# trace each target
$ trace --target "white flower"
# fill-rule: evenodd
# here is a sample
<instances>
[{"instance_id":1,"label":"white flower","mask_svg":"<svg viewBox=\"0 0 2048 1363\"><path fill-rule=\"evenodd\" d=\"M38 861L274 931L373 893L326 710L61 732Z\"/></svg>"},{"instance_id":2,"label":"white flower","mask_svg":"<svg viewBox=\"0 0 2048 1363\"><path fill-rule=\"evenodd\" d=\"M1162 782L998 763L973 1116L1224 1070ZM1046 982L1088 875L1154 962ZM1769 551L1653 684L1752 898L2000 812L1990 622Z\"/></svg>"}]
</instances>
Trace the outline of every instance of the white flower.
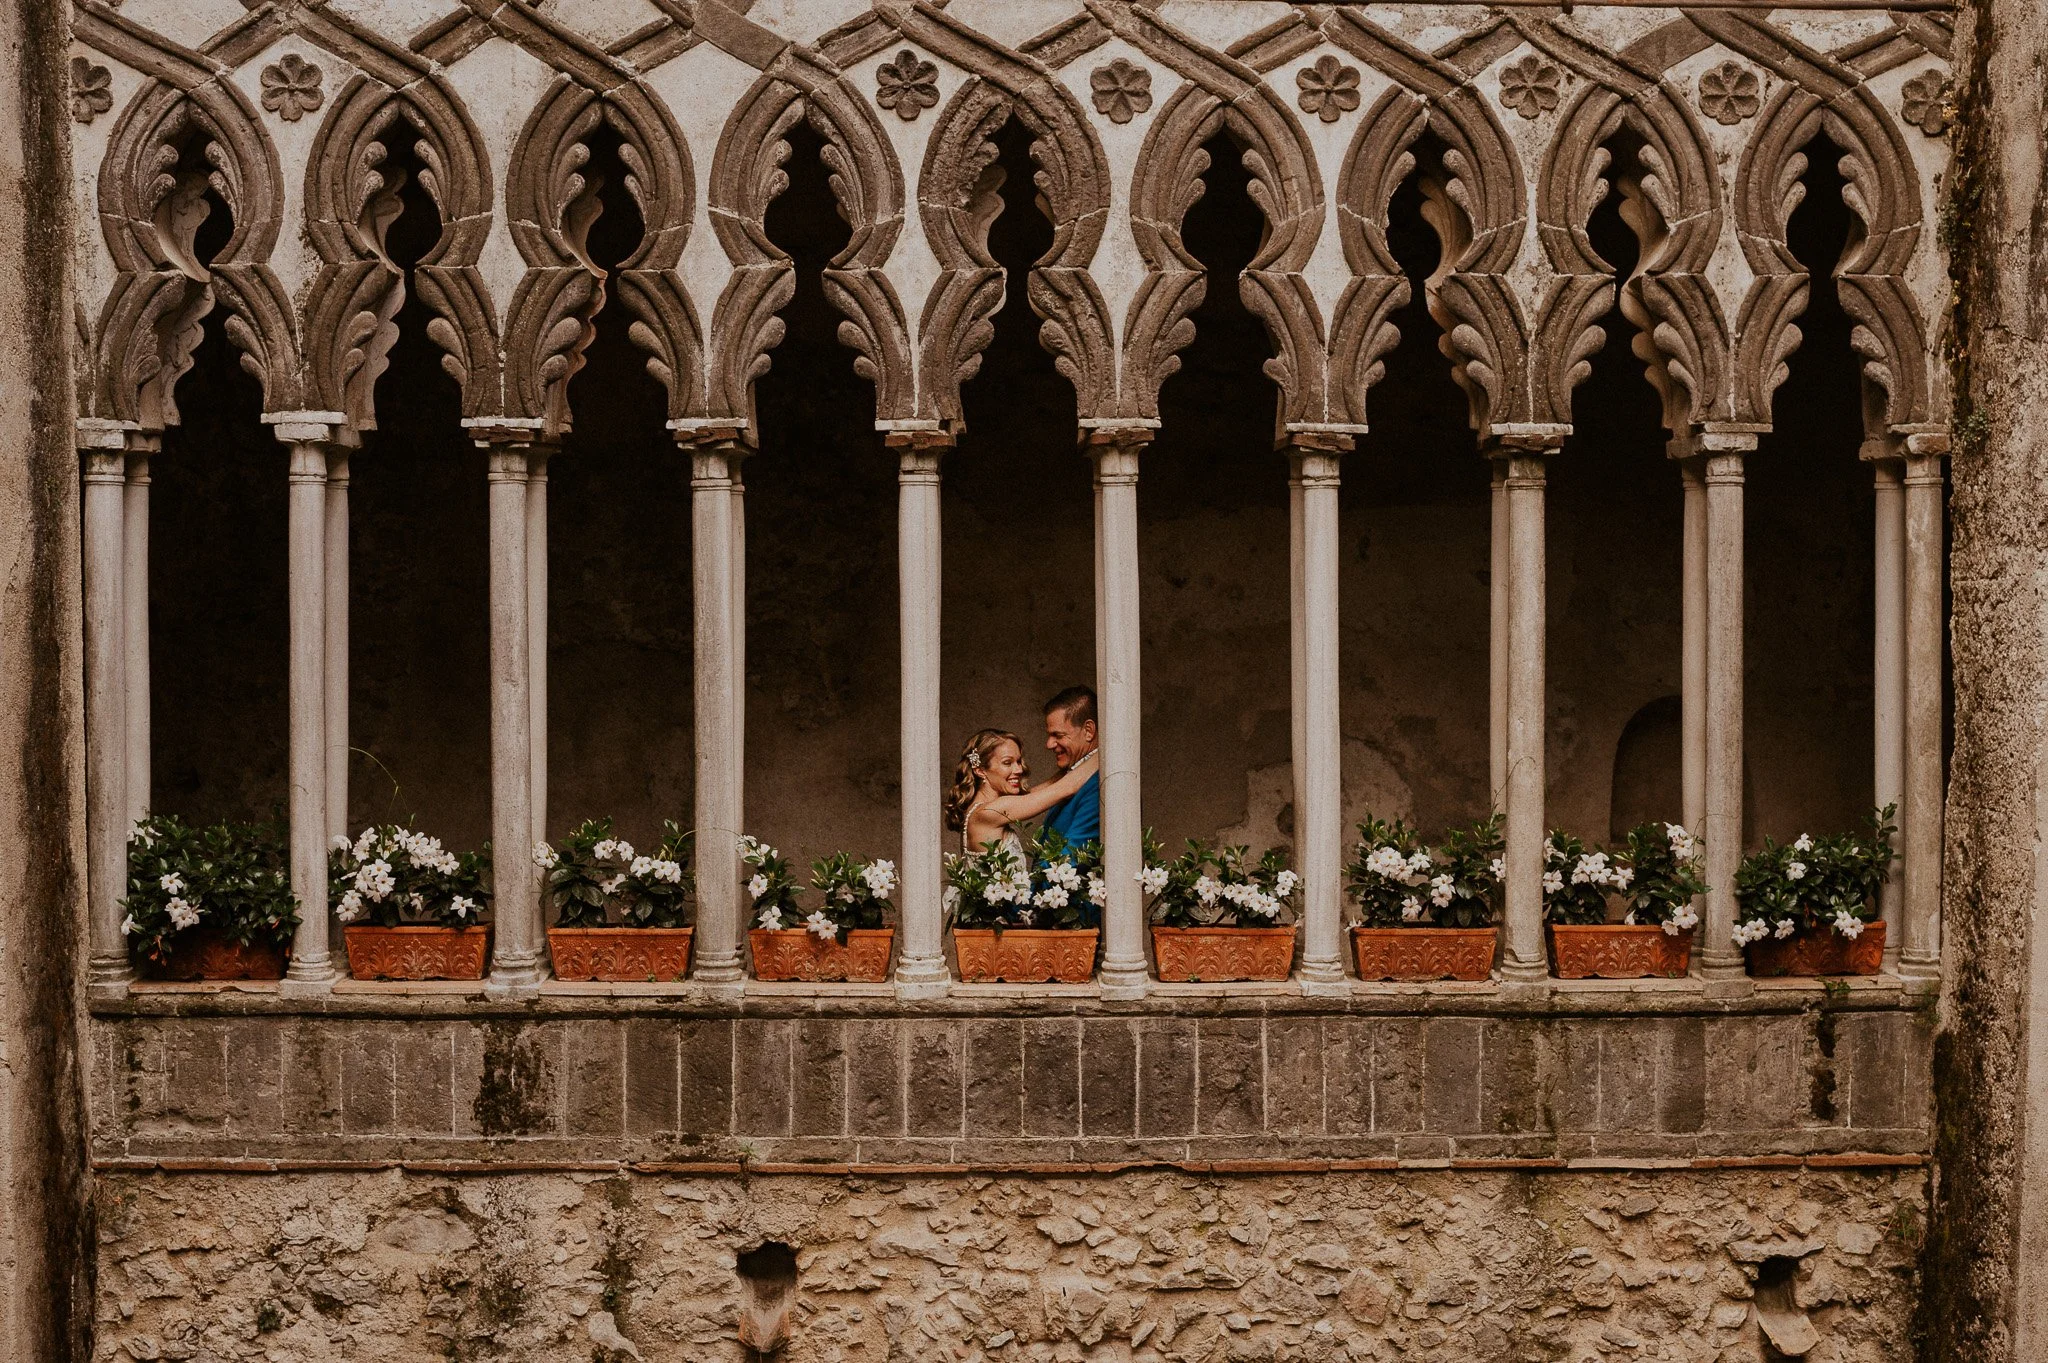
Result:
<instances>
[{"instance_id":1,"label":"white flower","mask_svg":"<svg viewBox=\"0 0 2048 1363\"><path fill-rule=\"evenodd\" d=\"M1769 935L1770 929L1767 923L1761 920L1751 920L1736 924L1732 933L1732 938L1736 947L1744 947Z\"/></svg>"},{"instance_id":2,"label":"white flower","mask_svg":"<svg viewBox=\"0 0 2048 1363\"><path fill-rule=\"evenodd\" d=\"M615 894L623 887L628 877L625 873L620 873L601 883L599 887L601 892L608 896Z\"/></svg>"},{"instance_id":3,"label":"white flower","mask_svg":"<svg viewBox=\"0 0 2048 1363\"><path fill-rule=\"evenodd\" d=\"M595 859L602 860L612 859L618 848L617 840L606 839L596 843L592 849L592 854Z\"/></svg>"},{"instance_id":4,"label":"white flower","mask_svg":"<svg viewBox=\"0 0 2048 1363\"><path fill-rule=\"evenodd\" d=\"M657 860L652 863L652 875L656 879L669 884L679 884L682 878L682 869L680 863L674 860Z\"/></svg>"},{"instance_id":5,"label":"white flower","mask_svg":"<svg viewBox=\"0 0 2048 1363\"><path fill-rule=\"evenodd\" d=\"M1788 938L1796 932L1797 924L1793 918L1785 918L1776 921L1774 936L1780 939Z\"/></svg>"},{"instance_id":6,"label":"white flower","mask_svg":"<svg viewBox=\"0 0 2048 1363\"><path fill-rule=\"evenodd\" d=\"M160 876L159 887L166 893L172 895L181 895L185 887L184 882L181 876L174 872Z\"/></svg>"},{"instance_id":7,"label":"white flower","mask_svg":"<svg viewBox=\"0 0 2048 1363\"><path fill-rule=\"evenodd\" d=\"M199 922L200 916L198 908L180 897L174 896L167 901L165 907L174 929L181 930L192 927Z\"/></svg>"},{"instance_id":8,"label":"white flower","mask_svg":"<svg viewBox=\"0 0 2048 1363\"><path fill-rule=\"evenodd\" d=\"M1204 875L1196 882L1195 891L1200 902L1206 905L1211 904L1220 896L1223 886L1213 877Z\"/></svg>"},{"instance_id":9,"label":"white flower","mask_svg":"<svg viewBox=\"0 0 2048 1363\"><path fill-rule=\"evenodd\" d=\"M1289 870L1281 870L1276 877L1273 893L1275 897L1284 900L1292 897L1299 885L1300 879L1296 872Z\"/></svg>"},{"instance_id":10,"label":"white flower","mask_svg":"<svg viewBox=\"0 0 2048 1363\"><path fill-rule=\"evenodd\" d=\"M1865 926L1863 922L1845 910L1838 911L1832 925L1835 931L1845 937L1852 939L1860 936Z\"/></svg>"},{"instance_id":11,"label":"white flower","mask_svg":"<svg viewBox=\"0 0 2048 1363\"><path fill-rule=\"evenodd\" d=\"M330 850L341 852L348 852L352 846L346 834L336 834L330 840Z\"/></svg>"},{"instance_id":12,"label":"white flower","mask_svg":"<svg viewBox=\"0 0 2048 1363\"><path fill-rule=\"evenodd\" d=\"M752 899L757 900L767 893L769 886L768 878L763 874L756 873L748 882L747 888Z\"/></svg>"},{"instance_id":13,"label":"white flower","mask_svg":"<svg viewBox=\"0 0 2048 1363\"><path fill-rule=\"evenodd\" d=\"M533 846L531 856L535 864L542 869L552 869L558 865L559 857L555 850L545 841L538 841Z\"/></svg>"},{"instance_id":14,"label":"white flower","mask_svg":"<svg viewBox=\"0 0 2048 1363\"><path fill-rule=\"evenodd\" d=\"M1607 855L1601 851L1580 856L1573 868L1571 876L1572 884L1604 885L1610 877Z\"/></svg>"},{"instance_id":15,"label":"white flower","mask_svg":"<svg viewBox=\"0 0 2048 1363\"><path fill-rule=\"evenodd\" d=\"M1417 851L1407 858L1406 869L1406 883L1410 885L1420 885L1425 881L1432 867L1430 855L1425 851Z\"/></svg>"},{"instance_id":16,"label":"white flower","mask_svg":"<svg viewBox=\"0 0 2048 1363\"><path fill-rule=\"evenodd\" d=\"M1058 861L1050 864L1044 868L1044 875L1049 884L1071 891L1079 889L1081 881L1080 871L1070 861Z\"/></svg>"},{"instance_id":17,"label":"white flower","mask_svg":"<svg viewBox=\"0 0 2048 1363\"><path fill-rule=\"evenodd\" d=\"M1100 875L1091 873L1088 878L1087 897L1090 902L1098 907L1106 904L1107 898L1107 882Z\"/></svg>"},{"instance_id":18,"label":"white flower","mask_svg":"<svg viewBox=\"0 0 2048 1363\"><path fill-rule=\"evenodd\" d=\"M1813 846L1811 838L1803 832L1792 844L1792 850L1803 853L1812 851Z\"/></svg>"},{"instance_id":19,"label":"white flower","mask_svg":"<svg viewBox=\"0 0 2048 1363\"><path fill-rule=\"evenodd\" d=\"M984 899L991 904L1009 903L1015 896L1015 890L1007 880L994 880L989 883L983 893Z\"/></svg>"},{"instance_id":20,"label":"white flower","mask_svg":"<svg viewBox=\"0 0 2048 1363\"><path fill-rule=\"evenodd\" d=\"M376 828L366 828L358 837L351 849L351 853L358 863L368 860L376 848Z\"/></svg>"},{"instance_id":21,"label":"white flower","mask_svg":"<svg viewBox=\"0 0 2048 1363\"><path fill-rule=\"evenodd\" d=\"M1632 883L1634 871L1632 867L1624 864L1616 867L1610 872L1610 882L1616 889L1626 889Z\"/></svg>"},{"instance_id":22,"label":"white flower","mask_svg":"<svg viewBox=\"0 0 2048 1363\"><path fill-rule=\"evenodd\" d=\"M342 922L347 923L356 921L364 916L366 912L361 895L351 889L341 897L337 905L337 915Z\"/></svg>"},{"instance_id":23,"label":"white flower","mask_svg":"<svg viewBox=\"0 0 2048 1363\"><path fill-rule=\"evenodd\" d=\"M1545 846L1545 862L1563 862L1566 858L1566 854L1554 840L1547 840Z\"/></svg>"},{"instance_id":24,"label":"white flower","mask_svg":"<svg viewBox=\"0 0 2048 1363\"><path fill-rule=\"evenodd\" d=\"M1802 861L1791 861L1786 868L1786 875L1789 880L1796 881L1804 878L1808 868Z\"/></svg>"},{"instance_id":25,"label":"white flower","mask_svg":"<svg viewBox=\"0 0 2048 1363\"><path fill-rule=\"evenodd\" d=\"M361 866L353 878L354 889L373 902L381 902L395 890L395 880L389 862L380 857Z\"/></svg>"},{"instance_id":26,"label":"white flower","mask_svg":"<svg viewBox=\"0 0 2048 1363\"><path fill-rule=\"evenodd\" d=\"M1437 907L1444 907L1449 905L1455 897L1455 882L1451 875L1445 873L1435 876L1430 882L1430 901Z\"/></svg>"},{"instance_id":27,"label":"white flower","mask_svg":"<svg viewBox=\"0 0 2048 1363\"><path fill-rule=\"evenodd\" d=\"M1413 895L1405 897L1402 901L1401 908L1402 917L1405 922L1413 922L1419 919L1423 912L1423 906L1419 898Z\"/></svg>"},{"instance_id":28,"label":"white flower","mask_svg":"<svg viewBox=\"0 0 2048 1363\"><path fill-rule=\"evenodd\" d=\"M804 925L806 930L823 940L836 940L838 931L837 925L821 911L814 910L807 917Z\"/></svg>"},{"instance_id":29,"label":"white flower","mask_svg":"<svg viewBox=\"0 0 2048 1363\"><path fill-rule=\"evenodd\" d=\"M945 890L942 897L942 902L944 910L949 913L956 912L960 903L961 893L957 886L948 885Z\"/></svg>"},{"instance_id":30,"label":"white flower","mask_svg":"<svg viewBox=\"0 0 2048 1363\"><path fill-rule=\"evenodd\" d=\"M139 930L139 926L132 914L125 916L121 924L121 932L125 935L130 935Z\"/></svg>"},{"instance_id":31,"label":"white flower","mask_svg":"<svg viewBox=\"0 0 2048 1363\"><path fill-rule=\"evenodd\" d=\"M1542 876L1543 893L1547 895L1563 892L1564 884L1564 876L1562 872L1557 870L1548 870Z\"/></svg>"},{"instance_id":32,"label":"white flower","mask_svg":"<svg viewBox=\"0 0 2048 1363\"><path fill-rule=\"evenodd\" d=\"M1146 893L1156 895L1165 889L1169 874L1164 867L1154 866L1147 866L1137 873L1137 879Z\"/></svg>"},{"instance_id":33,"label":"white flower","mask_svg":"<svg viewBox=\"0 0 2048 1363\"><path fill-rule=\"evenodd\" d=\"M861 877L871 895L877 898L888 898L897 884L896 870L893 861L879 860L862 868Z\"/></svg>"},{"instance_id":34,"label":"white flower","mask_svg":"<svg viewBox=\"0 0 2048 1363\"><path fill-rule=\"evenodd\" d=\"M740 849L744 859L772 859L777 856L776 849L748 834L740 839Z\"/></svg>"},{"instance_id":35,"label":"white flower","mask_svg":"<svg viewBox=\"0 0 2048 1363\"><path fill-rule=\"evenodd\" d=\"M780 908L774 905L762 910L757 919L757 923L760 928L767 930L782 930L785 926Z\"/></svg>"},{"instance_id":36,"label":"white flower","mask_svg":"<svg viewBox=\"0 0 2048 1363\"><path fill-rule=\"evenodd\" d=\"M1038 906L1052 908L1063 908L1068 904L1069 891L1060 885L1050 885L1036 894L1034 902Z\"/></svg>"},{"instance_id":37,"label":"white flower","mask_svg":"<svg viewBox=\"0 0 2048 1363\"><path fill-rule=\"evenodd\" d=\"M477 910L477 904L472 900L463 896L455 896L452 900L450 907L451 911L458 917L467 918Z\"/></svg>"},{"instance_id":38,"label":"white flower","mask_svg":"<svg viewBox=\"0 0 2048 1363\"><path fill-rule=\"evenodd\" d=\"M1035 922L1035 912L1029 908L1020 908L1016 915L1018 924L1025 927L1029 927Z\"/></svg>"},{"instance_id":39,"label":"white flower","mask_svg":"<svg viewBox=\"0 0 2048 1363\"><path fill-rule=\"evenodd\" d=\"M1495 881L1505 880L1505 864L1504 857L1494 857L1489 863L1489 870Z\"/></svg>"}]
</instances>

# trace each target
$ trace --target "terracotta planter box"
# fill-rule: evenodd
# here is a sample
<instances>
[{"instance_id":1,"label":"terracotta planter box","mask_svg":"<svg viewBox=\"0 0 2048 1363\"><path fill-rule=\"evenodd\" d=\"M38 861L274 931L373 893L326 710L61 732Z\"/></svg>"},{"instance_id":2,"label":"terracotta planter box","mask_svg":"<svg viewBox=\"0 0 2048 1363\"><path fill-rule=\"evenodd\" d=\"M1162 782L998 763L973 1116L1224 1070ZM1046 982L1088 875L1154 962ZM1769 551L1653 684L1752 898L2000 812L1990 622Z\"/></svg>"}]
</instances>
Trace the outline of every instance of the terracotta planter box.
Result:
<instances>
[{"instance_id":1,"label":"terracotta planter box","mask_svg":"<svg viewBox=\"0 0 2048 1363\"><path fill-rule=\"evenodd\" d=\"M351 925L344 928L351 978L359 979L427 980L432 979L478 980L484 976L490 931L486 927L456 928L421 925L389 927Z\"/></svg>"},{"instance_id":2,"label":"terracotta planter box","mask_svg":"<svg viewBox=\"0 0 2048 1363\"><path fill-rule=\"evenodd\" d=\"M888 977L894 928L851 930L845 946L802 929L751 929L748 934L756 978L764 981L847 982L881 983Z\"/></svg>"},{"instance_id":3,"label":"terracotta planter box","mask_svg":"<svg viewBox=\"0 0 2048 1363\"><path fill-rule=\"evenodd\" d=\"M1867 923L1858 938L1847 938L1827 927L1816 931L1801 929L1787 939L1767 938L1746 946L1749 974L1760 977L1850 975L1875 975L1881 972L1887 927L1881 920Z\"/></svg>"},{"instance_id":4,"label":"terracotta planter box","mask_svg":"<svg viewBox=\"0 0 2048 1363\"><path fill-rule=\"evenodd\" d=\"M1092 977L1098 936L1097 929L1065 930L1010 928L1000 932L990 929L955 929L953 934L958 962L959 977L964 983L985 981L1085 983Z\"/></svg>"},{"instance_id":5,"label":"terracotta planter box","mask_svg":"<svg viewBox=\"0 0 2048 1363\"><path fill-rule=\"evenodd\" d=\"M1357 926L1350 930L1360 980L1422 982L1444 979L1482 981L1490 977L1499 931L1494 927L1471 929L1432 927L1377 928Z\"/></svg>"},{"instance_id":6,"label":"terracotta planter box","mask_svg":"<svg viewBox=\"0 0 2048 1363\"><path fill-rule=\"evenodd\" d=\"M1693 933L1691 929L1674 935L1665 933L1661 925L1583 925L1551 924L1547 925L1554 973L1560 979L1680 977L1688 974Z\"/></svg>"},{"instance_id":7,"label":"terracotta planter box","mask_svg":"<svg viewBox=\"0 0 2048 1363\"><path fill-rule=\"evenodd\" d=\"M1151 928L1159 980L1171 982L1218 982L1284 980L1290 974L1296 931L1295 927L1255 928L1223 927L1201 928L1156 927Z\"/></svg>"},{"instance_id":8,"label":"terracotta planter box","mask_svg":"<svg viewBox=\"0 0 2048 1363\"><path fill-rule=\"evenodd\" d=\"M149 978L176 981L199 980L281 980L287 959L284 946L243 945L215 929L199 927L177 935L172 940L167 961L145 963Z\"/></svg>"},{"instance_id":9,"label":"terracotta planter box","mask_svg":"<svg viewBox=\"0 0 2048 1363\"><path fill-rule=\"evenodd\" d=\"M608 927L548 928L547 934L554 975L562 981L680 981L687 974L694 928Z\"/></svg>"}]
</instances>

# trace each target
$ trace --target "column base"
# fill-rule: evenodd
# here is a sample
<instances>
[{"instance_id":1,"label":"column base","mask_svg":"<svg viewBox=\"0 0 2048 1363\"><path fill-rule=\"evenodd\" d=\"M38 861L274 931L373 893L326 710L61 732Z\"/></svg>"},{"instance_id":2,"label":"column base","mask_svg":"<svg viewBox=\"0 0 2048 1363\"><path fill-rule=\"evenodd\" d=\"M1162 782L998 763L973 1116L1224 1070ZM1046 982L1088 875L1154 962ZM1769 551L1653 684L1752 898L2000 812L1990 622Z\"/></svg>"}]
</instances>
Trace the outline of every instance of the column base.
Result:
<instances>
[{"instance_id":1,"label":"column base","mask_svg":"<svg viewBox=\"0 0 2048 1363\"><path fill-rule=\"evenodd\" d=\"M515 964L493 969L483 986L484 997L494 999L524 999L538 996L544 974L538 962L528 964Z\"/></svg>"},{"instance_id":2,"label":"column base","mask_svg":"<svg viewBox=\"0 0 2048 1363\"><path fill-rule=\"evenodd\" d=\"M1737 1000L1752 997L1755 992L1755 980L1748 975L1742 959L1738 957L1734 962L1703 961L1699 974L1704 997L1709 1000Z\"/></svg>"},{"instance_id":3,"label":"column base","mask_svg":"<svg viewBox=\"0 0 2048 1363\"><path fill-rule=\"evenodd\" d=\"M1105 961L1098 978L1101 997L1107 1000L1141 1000L1147 996L1152 982L1147 964L1141 960L1134 964Z\"/></svg>"},{"instance_id":4,"label":"column base","mask_svg":"<svg viewBox=\"0 0 2048 1363\"><path fill-rule=\"evenodd\" d=\"M1901 953L1894 969L1907 993L1917 995L1937 994L1940 989L1940 959Z\"/></svg>"},{"instance_id":5,"label":"column base","mask_svg":"<svg viewBox=\"0 0 2048 1363\"><path fill-rule=\"evenodd\" d=\"M116 1001L128 997L135 973L125 958L113 961L101 961L90 963L87 983L87 995L89 1000L97 1002Z\"/></svg>"},{"instance_id":6,"label":"column base","mask_svg":"<svg viewBox=\"0 0 2048 1363\"><path fill-rule=\"evenodd\" d=\"M1499 995L1505 1000L1528 1001L1547 999L1551 993L1552 981L1547 961L1535 961L1505 960L1500 969Z\"/></svg>"},{"instance_id":7,"label":"column base","mask_svg":"<svg viewBox=\"0 0 2048 1363\"><path fill-rule=\"evenodd\" d=\"M897 997L903 1000L934 999L949 995L952 980L943 955L926 957L906 956L900 959L893 980Z\"/></svg>"},{"instance_id":8,"label":"column base","mask_svg":"<svg viewBox=\"0 0 2048 1363\"><path fill-rule=\"evenodd\" d=\"M332 994L338 976L330 962L322 961L301 970L298 960L294 960L279 984L279 995L286 998L323 998Z\"/></svg>"},{"instance_id":9,"label":"column base","mask_svg":"<svg viewBox=\"0 0 2048 1363\"><path fill-rule=\"evenodd\" d=\"M1304 962L1296 976L1296 981L1303 995L1318 997L1347 997L1351 991L1351 982L1338 961Z\"/></svg>"},{"instance_id":10,"label":"column base","mask_svg":"<svg viewBox=\"0 0 2048 1363\"><path fill-rule=\"evenodd\" d=\"M710 1003L737 1005L744 1000L746 985L745 976L737 973L732 976L710 979L699 976L692 976L692 983L699 987L703 1001Z\"/></svg>"}]
</instances>

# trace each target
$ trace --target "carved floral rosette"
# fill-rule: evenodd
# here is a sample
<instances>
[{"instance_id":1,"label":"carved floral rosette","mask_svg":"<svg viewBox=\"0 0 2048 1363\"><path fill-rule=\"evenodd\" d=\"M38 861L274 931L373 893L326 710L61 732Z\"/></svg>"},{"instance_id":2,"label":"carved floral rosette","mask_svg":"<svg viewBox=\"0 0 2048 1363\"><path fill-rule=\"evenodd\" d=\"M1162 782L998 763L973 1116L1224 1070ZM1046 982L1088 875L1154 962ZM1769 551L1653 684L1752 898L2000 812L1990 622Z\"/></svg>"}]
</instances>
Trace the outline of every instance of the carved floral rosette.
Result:
<instances>
[{"instance_id":1,"label":"carved floral rosette","mask_svg":"<svg viewBox=\"0 0 2048 1363\"><path fill-rule=\"evenodd\" d=\"M1159 979L1165 982L1217 982L1286 980L1292 964L1296 931L1292 926L1271 928L1151 928Z\"/></svg>"},{"instance_id":2,"label":"carved floral rosette","mask_svg":"<svg viewBox=\"0 0 2048 1363\"><path fill-rule=\"evenodd\" d=\"M1482 982L1490 976L1497 945L1498 928L1465 929L1432 927L1371 928L1353 927L1351 932L1358 975L1361 980L1423 982L1445 979Z\"/></svg>"},{"instance_id":3,"label":"carved floral rosette","mask_svg":"<svg viewBox=\"0 0 2048 1363\"><path fill-rule=\"evenodd\" d=\"M1608 924L1588 925L1550 924L1548 928L1554 973L1560 979L1681 977L1688 973L1693 934L1690 930L1673 935L1665 933L1661 925Z\"/></svg>"},{"instance_id":4,"label":"carved floral rosette","mask_svg":"<svg viewBox=\"0 0 2048 1363\"><path fill-rule=\"evenodd\" d=\"M1828 927L1814 930L1800 929L1786 939L1771 937L1749 944L1746 949L1749 974L1761 977L1796 976L1873 975L1881 972L1887 927L1882 921L1867 922L1860 936L1848 938Z\"/></svg>"},{"instance_id":5,"label":"carved floral rosette","mask_svg":"<svg viewBox=\"0 0 2048 1363\"><path fill-rule=\"evenodd\" d=\"M765 981L840 982L882 983L888 976L894 929L852 929L844 945L801 929L752 929L748 934L756 978Z\"/></svg>"},{"instance_id":6,"label":"carved floral rosette","mask_svg":"<svg viewBox=\"0 0 2048 1363\"><path fill-rule=\"evenodd\" d=\"M388 927L351 925L344 929L351 976L356 979L428 980L433 979L478 980L484 976L490 932L486 927L456 928L426 925Z\"/></svg>"},{"instance_id":7,"label":"carved floral rosette","mask_svg":"<svg viewBox=\"0 0 2048 1363\"><path fill-rule=\"evenodd\" d=\"M964 982L1035 982L1086 983L1093 973L1098 935L1097 929L1069 930L1010 928L999 933L991 929L956 929L953 934L958 962L958 978Z\"/></svg>"},{"instance_id":8,"label":"carved floral rosette","mask_svg":"<svg viewBox=\"0 0 2048 1363\"><path fill-rule=\"evenodd\" d=\"M150 978L172 981L203 980L277 980L283 977L287 953L282 945L242 944L215 929L200 927L173 936L167 961L146 965Z\"/></svg>"},{"instance_id":9,"label":"carved floral rosette","mask_svg":"<svg viewBox=\"0 0 2048 1363\"><path fill-rule=\"evenodd\" d=\"M554 974L558 980L619 982L678 981L687 975L694 929L689 927L673 928L632 927L556 928L547 931Z\"/></svg>"}]
</instances>

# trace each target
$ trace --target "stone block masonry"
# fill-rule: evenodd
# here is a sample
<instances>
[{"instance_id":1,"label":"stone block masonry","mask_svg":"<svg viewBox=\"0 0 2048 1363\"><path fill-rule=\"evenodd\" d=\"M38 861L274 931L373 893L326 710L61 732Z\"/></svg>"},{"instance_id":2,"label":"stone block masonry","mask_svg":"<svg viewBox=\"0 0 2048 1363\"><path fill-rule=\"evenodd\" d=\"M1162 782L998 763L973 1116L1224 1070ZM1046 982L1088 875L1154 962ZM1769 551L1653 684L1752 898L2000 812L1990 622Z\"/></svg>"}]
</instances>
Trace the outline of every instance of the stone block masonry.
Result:
<instances>
[{"instance_id":1,"label":"stone block masonry","mask_svg":"<svg viewBox=\"0 0 2048 1363\"><path fill-rule=\"evenodd\" d=\"M1929 1148L1929 1025L1893 991L1768 990L1738 1004L1707 1004L1696 996L1587 992L1524 1008L1482 995L1372 999L1180 998L1171 1014L1071 998L960 999L921 1007L870 997L757 999L721 1012L671 999L566 997L499 1007L452 996L342 996L309 1011L268 995L146 994L101 1009L95 1021L94 1153L101 1162L271 1161L283 1165L455 1161L519 1165L1087 1167L1231 1162L1672 1161L1683 1163L1850 1154L1913 1158Z\"/></svg>"},{"instance_id":2,"label":"stone block masonry","mask_svg":"<svg viewBox=\"0 0 2048 1363\"><path fill-rule=\"evenodd\" d=\"M1227 1177L1158 1171L1094 1177L663 1177L557 1173L466 1177L398 1171L271 1176L115 1173L100 1180L99 1359L263 1360L521 1359L521 1363L740 1363L738 1255L773 1239L796 1248L798 1270L785 1363L1028 1361L1347 1363L1528 1363L1606 1359L1741 1363L1768 1358L1757 1305L1783 1330L1810 1329L1828 1363L1888 1363L1901 1357L1914 1293L1924 1175L1918 1168L1883 1171L1764 1169L1600 1174L1454 1171Z\"/></svg>"}]
</instances>

